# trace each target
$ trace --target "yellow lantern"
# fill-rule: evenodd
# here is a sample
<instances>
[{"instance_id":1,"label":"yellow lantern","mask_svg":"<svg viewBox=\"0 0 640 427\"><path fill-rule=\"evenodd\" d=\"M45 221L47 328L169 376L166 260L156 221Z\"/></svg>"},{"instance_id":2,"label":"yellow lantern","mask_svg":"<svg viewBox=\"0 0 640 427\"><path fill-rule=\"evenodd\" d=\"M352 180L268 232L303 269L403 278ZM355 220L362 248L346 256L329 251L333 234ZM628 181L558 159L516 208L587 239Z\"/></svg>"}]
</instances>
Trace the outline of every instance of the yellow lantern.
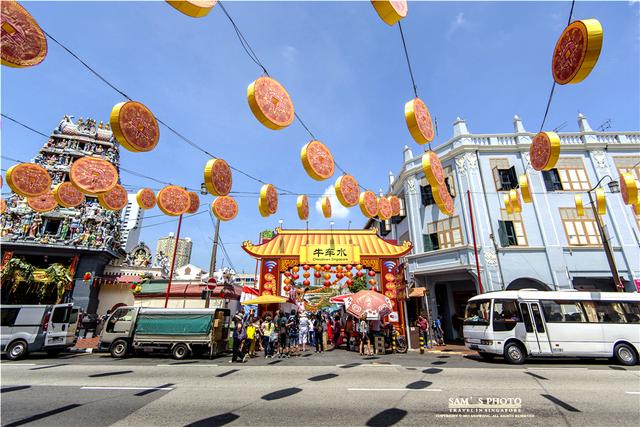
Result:
<instances>
[{"instance_id":1,"label":"yellow lantern","mask_svg":"<svg viewBox=\"0 0 640 427\"><path fill-rule=\"evenodd\" d=\"M554 51L552 61L552 74L554 79L557 83L562 85L579 83L586 78L594 67L599 57L601 50L603 38L603 32L602 27L599 21L595 19L577 20L567 26L557 41Z\"/></svg>"},{"instance_id":2,"label":"yellow lantern","mask_svg":"<svg viewBox=\"0 0 640 427\"><path fill-rule=\"evenodd\" d=\"M422 157L422 168L426 178L432 188L432 192L435 193L436 191L436 187L440 186L445 185L445 181L444 170L438 156L435 152L431 151L426 151Z\"/></svg>"},{"instance_id":3,"label":"yellow lantern","mask_svg":"<svg viewBox=\"0 0 640 427\"><path fill-rule=\"evenodd\" d=\"M330 218L332 214L331 205L330 200L328 196L325 196L322 200L322 208L323 216L326 218Z\"/></svg>"},{"instance_id":4,"label":"yellow lantern","mask_svg":"<svg viewBox=\"0 0 640 427\"><path fill-rule=\"evenodd\" d=\"M278 205L278 195L277 191L273 185L269 184L264 184L261 188L258 206L259 206L259 210L262 216L265 217L276 213Z\"/></svg>"},{"instance_id":5,"label":"yellow lantern","mask_svg":"<svg viewBox=\"0 0 640 427\"><path fill-rule=\"evenodd\" d=\"M48 171L41 166L31 163L21 163L9 167L6 173L6 181L12 191L21 196L26 197L35 197L46 194L50 191L52 179Z\"/></svg>"},{"instance_id":6,"label":"yellow lantern","mask_svg":"<svg viewBox=\"0 0 640 427\"><path fill-rule=\"evenodd\" d=\"M165 0L177 10L188 16L195 18L199 18L208 15L211 10L216 4L218 0Z\"/></svg>"},{"instance_id":7,"label":"yellow lantern","mask_svg":"<svg viewBox=\"0 0 640 427\"><path fill-rule=\"evenodd\" d=\"M417 143L422 145L432 141L435 137L433 122L429 110L420 98L415 98L405 104L405 118L408 129L412 137Z\"/></svg>"},{"instance_id":8,"label":"yellow lantern","mask_svg":"<svg viewBox=\"0 0 640 427\"><path fill-rule=\"evenodd\" d=\"M583 202L582 195L577 194L574 196L575 200L576 212L579 217L585 216L584 215L584 206Z\"/></svg>"},{"instance_id":9,"label":"yellow lantern","mask_svg":"<svg viewBox=\"0 0 640 427\"><path fill-rule=\"evenodd\" d=\"M232 188L232 182L233 182L231 170L225 160L219 158L215 158L209 160L206 164L204 171L204 182L208 192L215 196L224 196L228 195Z\"/></svg>"},{"instance_id":10,"label":"yellow lantern","mask_svg":"<svg viewBox=\"0 0 640 427\"><path fill-rule=\"evenodd\" d=\"M384 221L392 217L393 212L392 207L390 201L386 197L382 196L378 198L378 215L380 219Z\"/></svg>"},{"instance_id":11,"label":"yellow lantern","mask_svg":"<svg viewBox=\"0 0 640 427\"><path fill-rule=\"evenodd\" d=\"M531 203L532 199L531 190L528 177L526 173L521 175L520 175L518 179L520 189L522 197L522 200L526 203Z\"/></svg>"},{"instance_id":12,"label":"yellow lantern","mask_svg":"<svg viewBox=\"0 0 640 427\"><path fill-rule=\"evenodd\" d=\"M519 213L522 211L522 207L520 197L518 191L514 189L513 189L509 191L509 198L511 207L513 212L515 213Z\"/></svg>"},{"instance_id":13,"label":"yellow lantern","mask_svg":"<svg viewBox=\"0 0 640 427\"><path fill-rule=\"evenodd\" d=\"M309 211L308 198L306 195L299 195L297 199L297 212L300 220L308 220L309 215Z\"/></svg>"},{"instance_id":14,"label":"yellow lantern","mask_svg":"<svg viewBox=\"0 0 640 427\"><path fill-rule=\"evenodd\" d=\"M2 65L18 68L28 67L36 65L42 62L45 58L47 54L47 40L44 33L32 16L17 1L9 0L3 0L1 5L2 9L2 22L1 20L2 42L3 46L0 52L0 61Z\"/></svg>"},{"instance_id":15,"label":"yellow lantern","mask_svg":"<svg viewBox=\"0 0 640 427\"><path fill-rule=\"evenodd\" d=\"M126 101L118 103L114 106L110 115L110 124L115 138L126 149L133 152L145 152L153 150L156 146L159 140L160 134L158 124L153 114L146 106L141 103L133 101Z\"/></svg>"},{"instance_id":16,"label":"yellow lantern","mask_svg":"<svg viewBox=\"0 0 640 427\"><path fill-rule=\"evenodd\" d=\"M598 188L595 190L596 196L596 203L598 215L605 215L606 213L606 207L605 192L603 188Z\"/></svg>"},{"instance_id":17,"label":"yellow lantern","mask_svg":"<svg viewBox=\"0 0 640 427\"><path fill-rule=\"evenodd\" d=\"M286 128L292 123L295 116L293 103L289 95L283 86L274 79L264 76L257 79L248 86L247 91L247 97L250 108L252 112L259 122L270 129L277 130Z\"/></svg>"},{"instance_id":18,"label":"yellow lantern","mask_svg":"<svg viewBox=\"0 0 640 427\"><path fill-rule=\"evenodd\" d=\"M315 140L313 140L302 147L300 155L303 166L308 175L314 179L319 181L327 179L334 175L335 165L334 159L329 149L322 142Z\"/></svg>"},{"instance_id":19,"label":"yellow lantern","mask_svg":"<svg viewBox=\"0 0 640 427\"><path fill-rule=\"evenodd\" d=\"M505 193L503 196L503 199L506 210L508 214L512 214L513 212L513 208L511 204L511 201L509 193Z\"/></svg>"},{"instance_id":20,"label":"yellow lantern","mask_svg":"<svg viewBox=\"0 0 640 427\"><path fill-rule=\"evenodd\" d=\"M360 192L359 201L359 205L362 213L365 217L370 218L374 218L378 213L378 201L376 195L371 191L367 191Z\"/></svg>"},{"instance_id":21,"label":"yellow lantern","mask_svg":"<svg viewBox=\"0 0 640 427\"><path fill-rule=\"evenodd\" d=\"M408 9L408 5L406 0L371 0L373 6L381 19L387 24L391 26L398 22L402 19L406 17Z\"/></svg>"},{"instance_id":22,"label":"yellow lantern","mask_svg":"<svg viewBox=\"0 0 640 427\"><path fill-rule=\"evenodd\" d=\"M634 205L638 204L639 200L639 193L638 186L637 182L634 177L632 173L624 173L620 175L620 189L621 193L624 203L630 205Z\"/></svg>"},{"instance_id":23,"label":"yellow lantern","mask_svg":"<svg viewBox=\"0 0 640 427\"><path fill-rule=\"evenodd\" d=\"M359 188L357 180L353 176L345 174L339 177L336 181L335 185L335 189L336 195L341 204L346 207L352 207L358 204L359 198Z\"/></svg>"},{"instance_id":24,"label":"yellow lantern","mask_svg":"<svg viewBox=\"0 0 640 427\"><path fill-rule=\"evenodd\" d=\"M533 168L538 171L549 170L554 168L559 158L560 152L560 137L554 132L539 132L534 138L530 147L530 163Z\"/></svg>"}]
</instances>

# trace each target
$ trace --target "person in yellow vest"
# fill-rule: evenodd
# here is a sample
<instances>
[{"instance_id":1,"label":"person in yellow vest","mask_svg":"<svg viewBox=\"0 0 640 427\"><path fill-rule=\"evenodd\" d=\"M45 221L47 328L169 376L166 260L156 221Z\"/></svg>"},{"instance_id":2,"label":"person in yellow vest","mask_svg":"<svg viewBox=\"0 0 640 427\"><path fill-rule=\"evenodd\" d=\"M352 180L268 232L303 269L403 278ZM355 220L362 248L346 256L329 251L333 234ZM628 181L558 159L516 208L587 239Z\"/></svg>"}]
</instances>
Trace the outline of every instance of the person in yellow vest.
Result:
<instances>
[{"instance_id":1,"label":"person in yellow vest","mask_svg":"<svg viewBox=\"0 0 640 427\"><path fill-rule=\"evenodd\" d=\"M245 356L245 361L247 356L250 357L255 357L255 344L256 332L255 319L250 319L250 321L246 328L246 335L247 335L246 339L248 343L249 347L249 351Z\"/></svg>"}]
</instances>

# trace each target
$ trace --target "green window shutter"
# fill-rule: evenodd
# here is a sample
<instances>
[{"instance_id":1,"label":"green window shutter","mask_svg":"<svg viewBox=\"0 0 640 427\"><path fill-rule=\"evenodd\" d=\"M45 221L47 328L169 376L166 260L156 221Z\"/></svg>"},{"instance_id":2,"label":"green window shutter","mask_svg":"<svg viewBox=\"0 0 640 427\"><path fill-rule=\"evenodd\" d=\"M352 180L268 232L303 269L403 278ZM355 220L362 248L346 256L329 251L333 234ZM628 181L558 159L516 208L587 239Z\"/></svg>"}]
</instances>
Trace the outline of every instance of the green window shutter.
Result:
<instances>
[{"instance_id":1,"label":"green window shutter","mask_svg":"<svg viewBox=\"0 0 640 427\"><path fill-rule=\"evenodd\" d=\"M508 235L505 223L505 221L498 220L498 232L501 246L503 247L507 247L509 246L509 242Z\"/></svg>"},{"instance_id":2,"label":"green window shutter","mask_svg":"<svg viewBox=\"0 0 640 427\"><path fill-rule=\"evenodd\" d=\"M424 252L426 252L433 251L434 250L431 238L429 234L423 234L423 238Z\"/></svg>"}]
</instances>

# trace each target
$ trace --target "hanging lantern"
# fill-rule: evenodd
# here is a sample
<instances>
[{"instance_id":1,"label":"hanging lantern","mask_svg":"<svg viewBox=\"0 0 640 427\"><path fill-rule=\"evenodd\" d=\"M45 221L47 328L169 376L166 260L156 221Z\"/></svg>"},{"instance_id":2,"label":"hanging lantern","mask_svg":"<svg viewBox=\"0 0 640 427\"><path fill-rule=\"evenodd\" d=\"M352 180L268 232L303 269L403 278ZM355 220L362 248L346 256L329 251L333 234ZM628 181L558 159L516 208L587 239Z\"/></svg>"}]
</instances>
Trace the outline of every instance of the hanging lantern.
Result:
<instances>
[{"instance_id":1,"label":"hanging lantern","mask_svg":"<svg viewBox=\"0 0 640 427\"><path fill-rule=\"evenodd\" d=\"M402 19L406 17L408 10L408 4L406 0L370 0L380 18L387 24L391 26L398 22Z\"/></svg>"},{"instance_id":2,"label":"hanging lantern","mask_svg":"<svg viewBox=\"0 0 640 427\"><path fill-rule=\"evenodd\" d=\"M315 270L321 270L323 268L320 264L316 264L314 267Z\"/></svg>"},{"instance_id":3,"label":"hanging lantern","mask_svg":"<svg viewBox=\"0 0 640 427\"><path fill-rule=\"evenodd\" d=\"M446 215L451 216L455 213L454 202L445 184L436 188L436 191L433 191L433 196L440 211L442 213Z\"/></svg>"},{"instance_id":4,"label":"hanging lantern","mask_svg":"<svg viewBox=\"0 0 640 427\"><path fill-rule=\"evenodd\" d=\"M345 276L344 275L343 273L336 273L336 278L340 280L341 279Z\"/></svg>"},{"instance_id":5,"label":"hanging lantern","mask_svg":"<svg viewBox=\"0 0 640 427\"><path fill-rule=\"evenodd\" d=\"M130 289L133 291L135 291L137 285L134 283L132 285L131 283Z\"/></svg>"},{"instance_id":6,"label":"hanging lantern","mask_svg":"<svg viewBox=\"0 0 640 427\"><path fill-rule=\"evenodd\" d=\"M197 193L190 191L188 192L189 196L189 206L186 213L190 214L194 214L198 211L200 203L199 197Z\"/></svg>"},{"instance_id":7,"label":"hanging lantern","mask_svg":"<svg viewBox=\"0 0 640 427\"><path fill-rule=\"evenodd\" d=\"M69 175L70 180L76 188L85 194L91 195L95 195L106 192L112 189L117 185L119 176L117 170L113 164L108 161L92 157L81 157L71 163Z\"/></svg>"},{"instance_id":8,"label":"hanging lantern","mask_svg":"<svg viewBox=\"0 0 640 427\"><path fill-rule=\"evenodd\" d=\"M142 209L148 210L154 208L156 204L156 196L154 192L150 189L146 188L141 188L136 194L136 199L138 206Z\"/></svg>"},{"instance_id":9,"label":"hanging lantern","mask_svg":"<svg viewBox=\"0 0 640 427\"><path fill-rule=\"evenodd\" d=\"M11 0L3 0L1 3L1 16L2 46L0 46L0 57L2 65L18 68L34 66L42 62L45 58L48 50L46 37L42 30L34 19L18 2Z\"/></svg>"},{"instance_id":10,"label":"hanging lantern","mask_svg":"<svg viewBox=\"0 0 640 427\"><path fill-rule=\"evenodd\" d=\"M221 221L227 221L231 220L235 218L238 212L238 206L235 200L230 196L220 196L215 199L212 204L211 208L215 216Z\"/></svg>"},{"instance_id":11,"label":"hanging lantern","mask_svg":"<svg viewBox=\"0 0 640 427\"><path fill-rule=\"evenodd\" d=\"M194 18L198 18L203 17L209 14L209 13L216 4L218 0L166 0L168 4L169 4L177 10L186 15Z\"/></svg>"},{"instance_id":12,"label":"hanging lantern","mask_svg":"<svg viewBox=\"0 0 640 427\"><path fill-rule=\"evenodd\" d=\"M345 282L347 286L349 286L353 285L354 281L353 283L353 280L349 279Z\"/></svg>"},{"instance_id":13,"label":"hanging lantern","mask_svg":"<svg viewBox=\"0 0 640 427\"><path fill-rule=\"evenodd\" d=\"M359 278L363 277L364 273L361 271L357 271L356 274L357 277Z\"/></svg>"},{"instance_id":14,"label":"hanging lantern","mask_svg":"<svg viewBox=\"0 0 640 427\"><path fill-rule=\"evenodd\" d=\"M351 278L353 277L353 273L351 271L347 271L345 274L346 277Z\"/></svg>"},{"instance_id":15,"label":"hanging lantern","mask_svg":"<svg viewBox=\"0 0 640 427\"><path fill-rule=\"evenodd\" d=\"M158 143L160 135L158 124L153 114L146 106L141 103L133 101L127 101L115 104L110 115L110 124L114 136L121 146L132 152L147 152L153 150Z\"/></svg>"},{"instance_id":16,"label":"hanging lantern","mask_svg":"<svg viewBox=\"0 0 640 427\"><path fill-rule=\"evenodd\" d=\"M314 179L320 181L325 180L333 176L335 169L335 163L332 155L329 149L322 143L316 140L313 140L302 147L300 155L303 166L308 175Z\"/></svg>"},{"instance_id":17,"label":"hanging lantern","mask_svg":"<svg viewBox=\"0 0 640 427\"><path fill-rule=\"evenodd\" d=\"M400 199L396 196L392 196L388 198L391 205L392 212L392 216L395 217L400 215L401 211L401 204Z\"/></svg>"},{"instance_id":18,"label":"hanging lantern","mask_svg":"<svg viewBox=\"0 0 640 427\"><path fill-rule=\"evenodd\" d=\"M6 173L6 179L9 186L14 193L24 197L34 197L49 193L52 180L47 170L40 166L32 163L21 163L9 167ZM3 13L4 13L5 1L2 2Z\"/></svg>"},{"instance_id":19,"label":"hanging lantern","mask_svg":"<svg viewBox=\"0 0 640 427\"><path fill-rule=\"evenodd\" d=\"M416 142L422 145L433 141L434 137L434 129L432 119L429 110L420 98L415 98L405 104L405 117L407 126L411 135Z\"/></svg>"},{"instance_id":20,"label":"hanging lantern","mask_svg":"<svg viewBox=\"0 0 640 427\"><path fill-rule=\"evenodd\" d=\"M371 279L367 282L372 286L375 286L377 283L376 279Z\"/></svg>"},{"instance_id":21,"label":"hanging lantern","mask_svg":"<svg viewBox=\"0 0 640 427\"><path fill-rule=\"evenodd\" d=\"M66 181L58 184L55 186L53 191L54 197L58 205L67 208L72 208L76 207L80 205L85 201L85 197L83 193L78 190L71 182Z\"/></svg>"},{"instance_id":22,"label":"hanging lantern","mask_svg":"<svg viewBox=\"0 0 640 427\"><path fill-rule=\"evenodd\" d=\"M288 277L284 279L283 282L288 285L292 283L292 280Z\"/></svg>"},{"instance_id":23,"label":"hanging lantern","mask_svg":"<svg viewBox=\"0 0 640 427\"><path fill-rule=\"evenodd\" d=\"M321 273L317 271L314 273L314 277L317 279L321 277Z\"/></svg>"},{"instance_id":24,"label":"hanging lantern","mask_svg":"<svg viewBox=\"0 0 640 427\"><path fill-rule=\"evenodd\" d=\"M285 285L283 288L285 292L289 292L291 290L291 286L289 285Z\"/></svg>"},{"instance_id":25,"label":"hanging lantern","mask_svg":"<svg viewBox=\"0 0 640 427\"><path fill-rule=\"evenodd\" d=\"M603 30L599 21L595 19L576 20L567 26L560 36L555 47L552 59L552 74L555 82L562 85L567 84L574 84L583 81L590 73L594 67L599 57L601 50L603 38Z\"/></svg>"},{"instance_id":26,"label":"hanging lantern","mask_svg":"<svg viewBox=\"0 0 640 427\"><path fill-rule=\"evenodd\" d=\"M101 206L105 209L113 211L119 211L123 209L127 205L128 201L128 195L126 190L121 185L117 184L112 189L104 193L98 194L98 200Z\"/></svg>"},{"instance_id":27,"label":"hanging lantern","mask_svg":"<svg viewBox=\"0 0 640 427\"><path fill-rule=\"evenodd\" d=\"M353 265L349 264L348 263L345 267L346 270L349 271L353 269Z\"/></svg>"},{"instance_id":28,"label":"hanging lantern","mask_svg":"<svg viewBox=\"0 0 640 427\"><path fill-rule=\"evenodd\" d=\"M386 220L392 217L392 209L391 205L389 201L386 197L382 196L378 198L378 215L381 220Z\"/></svg>"},{"instance_id":29,"label":"hanging lantern","mask_svg":"<svg viewBox=\"0 0 640 427\"><path fill-rule=\"evenodd\" d=\"M326 280L323 282L323 286L326 288L330 287L332 283L331 282L330 280Z\"/></svg>"},{"instance_id":30,"label":"hanging lantern","mask_svg":"<svg viewBox=\"0 0 640 427\"><path fill-rule=\"evenodd\" d=\"M307 271L305 271L302 276L305 278L305 279L310 277L310 273Z\"/></svg>"},{"instance_id":31,"label":"hanging lantern","mask_svg":"<svg viewBox=\"0 0 640 427\"><path fill-rule=\"evenodd\" d=\"M310 270L311 267L307 264L305 264L302 266L303 270L307 271Z\"/></svg>"},{"instance_id":32,"label":"hanging lantern","mask_svg":"<svg viewBox=\"0 0 640 427\"><path fill-rule=\"evenodd\" d=\"M204 170L204 182L208 192L215 196L224 196L228 195L232 188L232 175L230 167L225 160L217 158L213 159L210 159L207 163Z\"/></svg>"},{"instance_id":33,"label":"hanging lantern","mask_svg":"<svg viewBox=\"0 0 640 427\"><path fill-rule=\"evenodd\" d=\"M91 272L85 272L83 276L83 281L87 282L87 281L91 280L92 276Z\"/></svg>"},{"instance_id":34,"label":"hanging lantern","mask_svg":"<svg viewBox=\"0 0 640 427\"><path fill-rule=\"evenodd\" d=\"M293 272L298 272L299 270L299 266L293 266L292 269Z\"/></svg>"},{"instance_id":35,"label":"hanging lantern","mask_svg":"<svg viewBox=\"0 0 640 427\"><path fill-rule=\"evenodd\" d=\"M605 192L603 188L598 188L595 190L596 198L596 203L598 215L605 215L606 213L606 207Z\"/></svg>"},{"instance_id":36,"label":"hanging lantern","mask_svg":"<svg viewBox=\"0 0 640 427\"><path fill-rule=\"evenodd\" d=\"M329 273L324 273L323 276L325 280L329 280L331 278L331 274Z\"/></svg>"},{"instance_id":37,"label":"hanging lantern","mask_svg":"<svg viewBox=\"0 0 640 427\"><path fill-rule=\"evenodd\" d=\"M531 189L528 178L527 173L523 174L518 177L518 181L522 197L522 200L526 203L531 203L532 199L531 193Z\"/></svg>"},{"instance_id":38,"label":"hanging lantern","mask_svg":"<svg viewBox=\"0 0 640 427\"><path fill-rule=\"evenodd\" d=\"M42 213L51 211L55 209L57 205L53 192L50 191L46 193L38 196L27 197L27 202L28 206L34 211Z\"/></svg>"},{"instance_id":39,"label":"hanging lantern","mask_svg":"<svg viewBox=\"0 0 640 427\"><path fill-rule=\"evenodd\" d=\"M308 280L304 280L303 282L303 286L307 287L311 285L309 284L312 283Z\"/></svg>"},{"instance_id":40,"label":"hanging lantern","mask_svg":"<svg viewBox=\"0 0 640 427\"><path fill-rule=\"evenodd\" d=\"M291 272L287 271L286 271L283 273L285 277L289 277L291 276Z\"/></svg>"},{"instance_id":41,"label":"hanging lantern","mask_svg":"<svg viewBox=\"0 0 640 427\"><path fill-rule=\"evenodd\" d=\"M514 189L513 189L509 191L509 198L511 207L514 213L520 213L522 210L521 202L518 191Z\"/></svg>"},{"instance_id":42,"label":"hanging lantern","mask_svg":"<svg viewBox=\"0 0 640 427\"><path fill-rule=\"evenodd\" d=\"M362 270L363 266L362 264L358 264L354 267L359 271Z\"/></svg>"},{"instance_id":43,"label":"hanging lantern","mask_svg":"<svg viewBox=\"0 0 640 427\"><path fill-rule=\"evenodd\" d=\"M276 213L278 205L278 194L274 186L270 184L264 184L261 189L260 194L258 206L260 212L263 217L267 217L268 216Z\"/></svg>"},{"instance_id":44,"label":"hanging lantern","mask_svg":"<svg viewBox=\"0 0 640 427\"><path fill-rule=\"evenodd\" d=\"M374 270L370 270L366 273L371 277L375 277L376 273Z\"/></svg>"},{"instance_id":45,"label":"hanging lantern","mask_svg":"<svg viewBox=\"0 0 640 427\"><path fill-rule=\"evenodd\" d=\"M435 188L441 186L445 185L445 179L444 170L438 156L435 152L431 151L426 151L422 157L422 168L426 178L428 182L432 188L432 192L435 193Z\"/></svg>"},{"instance_id":46,"label":"hanging lantern","mask_svg":"<svg viewBox=\"0 0 640 427\"><path fill-rule=\"evenodd\" d=\"M345 174L339 177L336 181L335 185L335 189L336 195L341 204L347 208L352 207L358 204L359 198L359 186L357 180L353 176Z\"/></svg>"},{"instance_id":47,"label":"hanging lantern","mask_svg":"<svg viewBox=\"0 0 640 427\"><path fill-rule=\"evenodd\" d=\"M257 79L248 86L247 95L249 105L252 112L259 122L270 129L277 130L288 127L292 122L294 118L294 106L288 93L280 83L269 77L264 76Z\"/></svg>"},{"instance_id":48,"label":"hanging lantern","mask_svg":"<svg viewBox=\"0 0 640 427\"><path fill-rule=\"evenodd\" d=\"M190 199L187 189L173 185L169 185L160 190L157 195L157 203L158 207L165 215L176 216L186 213L190 205Z\"/></svg>"},{"instance_id":49,"label":"hanging lantern","mask_svg":"<svg viewBox=\"0 0 640 427\"><path fill-rule=\"evenodd\" d=\"M342 272L343 270L343 266L339 265L338 266L337 265L335 269L336 271L337 272Z\"/></svg>"},{"instance_id":50,"label":"hanging lantern","mask_svg":"<svg viewBox=\"0 0 640 427\"><path fill-rule=\"evenodd\" d=\"M331 265L327 264L324 265L324 270L326 271L330 271L331 269Z\"/></svg>"},{"instance_id":51,"label":"hanging lantern","mask_svg":"<svg viewBox=\"0 0 640 427\"><path fill-rule=\"evenodd\" d=\"M298 280L300 276L296 273L295 273L293 274L292 275L292 279L294 280Z\"/></svg>"},{"instance_id":52,"label":"hanging lantern","mask_svg":"<svg viewBox=\"0 0 640 427\"><path fill-rule=\"evenodd\" d=\"M511 204L511 199L510 201L509 193L504 193L503 195L503 199L505 207L507 214L512 214L513 212L513 208Z\"/></svg>"},{"instance_id":53,"label":"hanging lantern","mask_svg":"<svg viewBox=\"0 0 640 427\"><path fill-rule=\"evenodd\" d=\"M4 214L6 212L7 208L7 203L5 199L1 198L0 199L0 214Z\"/></svg>"},{"instance_id":54,"label":"hanging lantern","mask_svg":"<svg viewBox=\"0 0 640 427\"><path fill-rule=\"evenodd\" d=\"M322 208L323 216L326 218L330 218L332 214L331 205L330 200L328 196L324 196L322 200Z\"/></svg>"},{"instance_id":55,"label":"hanging lantern","mask_svg":"<svg viewBox=\"0 0 640 427\"><path fill-rule=\"evenodd\" d=\"M632 173L624 173L620 175L620 189L621 195L625 204L631 205L635 205L639 203L638 188L638 184L634 177Z\"/></svg>"},{"instance_id":56,"label":"hanging lantern","mask_svg":"<svg viewBox=\"0 0 640 427\"><path fill-rule=\"evenodd\" d=\"M573 197L575 198L575 203L577 216L581 217L584 216L584 207L583 202L582 195L577 194Z\"/></svg>"},{"instance_id":57,"label":"hanging lantern","mask_svg":"<svg viewBox=\"0 0 640 427\"><path fill-rule=\"evenodd\" d=\"M367 191L360 192L359 201L359 205L362 213L365 217L370 218L374 218L378 213L378 201L376 195L371 191Z\"/></svg>"},{"instance_id":58,"label":"hanging lantern","mask_svg":"<svg viewBox=\"0 0 640 427\"><path fill-rule=\"evenodd\" d=\"M308 220L309 216L309 212L308 197L305 195L299 195L297 198L297 211L299 219L304 221Z\"/></svg>"},{"instance_id":59,"label":"hanging lantern","mask_svg":"<svg viewBox=\"0 0 640 427\"><path fill-rule=\"evenodd\" d=\"M534 138L530 147L530 163L533 168L538 171L549 170L554 168L559 158L560 152L560 139L556 132L539 132Z\"/></svg>"}]
</instances>

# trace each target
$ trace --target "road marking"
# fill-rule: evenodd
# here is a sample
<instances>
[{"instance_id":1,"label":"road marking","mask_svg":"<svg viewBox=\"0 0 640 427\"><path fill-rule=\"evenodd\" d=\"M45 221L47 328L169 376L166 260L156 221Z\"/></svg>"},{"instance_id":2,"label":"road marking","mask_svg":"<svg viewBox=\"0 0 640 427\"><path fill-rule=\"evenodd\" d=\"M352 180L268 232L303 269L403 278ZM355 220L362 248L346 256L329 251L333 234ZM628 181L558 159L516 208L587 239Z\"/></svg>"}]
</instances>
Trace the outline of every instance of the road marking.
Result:
<instances>
[{"instance_id":1,"label":"road marking","mask_svg":"<svg viewBox=\"0 0 640 427\"><path fill-rule=\"evenodd\" d=\"M367 367L399 367L402 365L398 364L387 364L377 363L374 363L370 364L365 364L360 366Z\"/></svg>"},{"instance_id":2,"label":"road marking","mask_svg":"<svg viewBox=\"0 0 640 427\"><path fill-rule=\"evenodd\" d=\"M640 391L627 391L626 394L632 394L636 395L636 394L640 395Z\"/></svg>"},{"instance_id":3,"label":"road marking","mask_svg":"<svg viewBox=\"0 0 640 427\"><path fill-rule=\"evenodd\" d=\"M441 389L420 389L398 388L349 388L346 390L351 391L400 391L423 392L440 392L443 390Z\"/></svg>"},{"instance_id":4,"label":"road marking","mask_svg":"<svg viewBox=\"0 0 640 427\"><path fill-rule=\"evenodd\" d=\"M215 364L191 364L187 365L177 364L158 364L155 366L162 367L216 367L219 365Z\"/></svg>"},{"instance_id":5,"label":"road marking","mask_svg":"<svg viewBox=\"0 0 640 427\"><path fill-rule=\"evenodd\" d=\"M569 367L565 368L555 367L527 367L526 370L559 370L563 371L572 370L587 370L590 368L582 367Z\"/></svg>"},{"instance_id":6,"label":"road marking","mask_svg":"<svg viewBox=\"0 0 640 427\"><path fill-rule=\"evenodd\" d=\"M172 387L134 387L120 386L122 387L114 386L84 386L80 389L91 390L165 390L169 391L175 389Z\"/></svg>"},{"instance_id":7,"label":"road marking","mask_svg":"<svg viewBox=\"0 0 640 427\"><path fill-rule=\"evenodd\" d=\"M0 365L3 366L34 366L37 364L33 363L1 363Z\"/></svg>"}]
</instances>

